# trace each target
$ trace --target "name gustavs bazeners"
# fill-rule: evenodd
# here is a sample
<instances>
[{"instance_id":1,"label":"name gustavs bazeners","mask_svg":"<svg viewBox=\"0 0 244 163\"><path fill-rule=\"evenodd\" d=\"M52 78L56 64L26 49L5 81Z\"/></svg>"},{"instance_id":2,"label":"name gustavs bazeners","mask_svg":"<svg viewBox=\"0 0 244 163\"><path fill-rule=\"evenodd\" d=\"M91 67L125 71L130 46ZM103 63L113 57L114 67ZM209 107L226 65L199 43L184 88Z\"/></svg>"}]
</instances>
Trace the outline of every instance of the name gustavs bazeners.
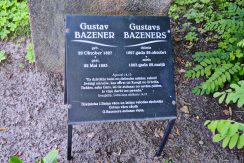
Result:
<instances>
[{"instance_id":1,"label":"name gustavs bazeners","mask_svg":"<svg viewBox=\"0 0 244 163\"><path fill-rule=\"evenodd\" d=\"M131 31L122 32L125 39L166 39L166 32L160 32L160 26L158 25L139 25L134 23L130 23L127 29ZM109 25L93 24L81 23L80 26L81 32L77 31L74 32L74 35L76 39L81 38L81 39L86 38L90 38L94 39L98 38L105 39L114 39L116 36L114 32L110 31L109 30Z\"/></svg>"}]
</instances>

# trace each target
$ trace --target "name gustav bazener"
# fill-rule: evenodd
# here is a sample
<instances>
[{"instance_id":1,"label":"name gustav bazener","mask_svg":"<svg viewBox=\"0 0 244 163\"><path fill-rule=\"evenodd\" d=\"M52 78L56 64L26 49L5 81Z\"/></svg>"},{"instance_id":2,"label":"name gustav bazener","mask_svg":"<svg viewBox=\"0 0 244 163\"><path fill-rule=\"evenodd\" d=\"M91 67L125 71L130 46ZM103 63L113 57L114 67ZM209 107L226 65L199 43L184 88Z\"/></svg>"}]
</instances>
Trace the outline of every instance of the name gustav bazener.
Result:
<instances>
[{"instance_id":1,"label":"name gustav bazener","mask_svg":"<svg viewBox=\"0 0 244 163\"><path fill-rule=\"evenodd\" d=\"M132 24L129 24L129 29L132 31L127 32L123 32L123 37L126 39L166 39L166 32L160 32L160 26L158 25L138 25L134 23L130 23ZM81 23L80 26L81 32L77 31L74 32L75 37L76 39L81 38L81 39L85 38L98 39L113 39L116 37L114 32L110 31L108 31L109 29L109 25L102 25L100 24L90 25L86 23Z\"/></svg>"}]
</instances>

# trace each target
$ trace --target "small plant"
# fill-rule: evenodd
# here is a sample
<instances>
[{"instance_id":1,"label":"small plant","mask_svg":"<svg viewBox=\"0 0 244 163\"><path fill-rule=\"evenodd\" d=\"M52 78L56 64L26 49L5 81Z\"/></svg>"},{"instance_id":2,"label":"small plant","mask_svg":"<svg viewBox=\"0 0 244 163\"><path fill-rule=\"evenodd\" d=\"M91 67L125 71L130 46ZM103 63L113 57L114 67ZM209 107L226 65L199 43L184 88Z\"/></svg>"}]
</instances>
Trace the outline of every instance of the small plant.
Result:
<instances>
[{"instance_id":1,"label":"small plant","mask_svg":"<svg viewBox=\"0 0 244 163\"><path fill-rule=\"evenodd\" d=\"M178 12L178 7L175 3L173 6L172 4L169 10L169 13L174 20L178 19L179 17L180 16L176 14L174 14Z\"/></svg>"},{"instance_id":2,"label":"small plant","mask_svg":"<svg viewBox=\"0 0 244 163\"><path fill-rule=\"evenodd\" d=\"M29 26L29 17L28 12L27 1L25 0L1 0L0 3L0 40L7 39L11 34L12 38L14 38L22 34L24 34L29 35L30 31Z\"/></svg>"},{"instance_id":3,"label":"small plant","mask_svg":"<svg viewBox=\"0 0 244 163\"><path fill-rule=\"evenodd\" d=\"M168 161L168 159L163 162L165 163L173 163L173 162L170 158Z\"/></svg>"},{"instance_id":4,"label":"small plant","mask_svg":"<svg viewBox=\"0 0 244 163\"><path fill-rule=\"evenodd\" d=\"M43 163L57 163L58 154L58 150L54 150L50 151L44 158L42 158L40 162ZM19 157L15 156L11 156L9 160L9 163L23 163L23 162ZM35 163L39 163L38 159L37 161L36 159Z\"/></svg>"},{"instance_id":5,"label":"small plant","mask_svg":"<svg viewBox=\"0 0 244 163\"><path fill-rule=\"evenodd\" d=\"M222 103L225 99L226 104L235 103L237 103L237 105L240 109L244 104L244 80L239 81L237 84L231 84L230 87L232 89L228 89L226 90L221 92L217 92L212 95L216 98L219 98L219 103Z\"/></svg>"},{"instance_id":6,"label":"small plant","mask_svg":"<svg viewBox=\"0 0 244 163\"><path fill-rule=\"evenodd\" d=\"M4 51L0 51L0 63L4 60L8 59L7 58L7 56L5 52Z\"/></svg>"},{"instance_id":7,"label":"small plant","mask_svg":"<svg viewBox=\"0 0 244 163\"><path fill-rule=\"evenodd\" d=\"M192 67L192 63L188 61L187 60L185 65L188 69L188 67Z\"/></svg>"},{"instance_id":8,"label":"small plant","mask_svg":"<svg viewBox=\"0 0 244 163\"><path fill-rule=\"evenodd\" d=\"M34 47L32 43L29 43L26 50L27 52L26 56L25 57L27 61L31 64L33 64L35 61L35 57L34 50L33 46Z\"/></svg>"},{"instance_id":9,"label":"small plant","mask_svg":"<svg viewBox=\"0 0 244 163\"><path fill-rule=\"evenodd\" d=\"M196 41L198 40L197 35L195 32L189 32L185 37L186 40L191 42Z\"/></svg>"},{"instance_id":10,"label":"small plant","mask_svg":"<svg viewBox=\"0 0 244 163\"><path fill-rule=\"evenodd\" d=\"M222 143L222 147L224 148L228 146L231 150L232 149L235 147L239 148L237 149L242 149L244 146L244 125L243 123L239 123L231 120L215 120L213 121L207 120L204 125L206 125L210 131L212 131L214 134L213 139L212 137L213 142L218 142L223 141Z\"/></svg>"}]
</instances>

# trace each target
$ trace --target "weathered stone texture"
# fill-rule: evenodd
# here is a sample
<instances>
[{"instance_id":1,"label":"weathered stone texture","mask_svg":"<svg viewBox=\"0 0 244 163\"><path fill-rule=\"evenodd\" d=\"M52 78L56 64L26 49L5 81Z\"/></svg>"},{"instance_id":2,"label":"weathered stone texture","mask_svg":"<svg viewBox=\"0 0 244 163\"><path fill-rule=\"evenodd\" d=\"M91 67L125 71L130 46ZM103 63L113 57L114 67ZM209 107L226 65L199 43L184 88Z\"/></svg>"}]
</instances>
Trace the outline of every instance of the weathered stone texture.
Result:
<instances>
[{"instance_id":1,"label":"weathered stone texture","mask_svg":"<svg viewBox=\"0 0 244 163\"><path fill-rule=\"evenodd\" d=\"M36 59L36 63L39 70L63 72L64 66L65 42L65 33L64 29L65 23L64 19L66 14L79 14L102 15L164 15L166 14L171 1L172 0L29 0L29 5L31 22L31 26L32 36L35 48Z\"/></svg>"}]
</instances>

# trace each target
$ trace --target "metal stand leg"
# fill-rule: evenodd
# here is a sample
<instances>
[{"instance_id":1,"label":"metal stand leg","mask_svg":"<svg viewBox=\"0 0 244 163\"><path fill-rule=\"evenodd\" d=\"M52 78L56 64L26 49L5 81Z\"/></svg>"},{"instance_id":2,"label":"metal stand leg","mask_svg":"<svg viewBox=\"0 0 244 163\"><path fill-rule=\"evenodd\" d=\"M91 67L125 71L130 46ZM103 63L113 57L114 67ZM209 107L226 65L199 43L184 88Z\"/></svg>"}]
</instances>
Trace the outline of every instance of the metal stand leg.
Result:
<instances>
[{"instance_id":1,"label":"metal stand leg","mask_svg":"<svg viewBox=\"0 0 244 163\"><path fill-rule=\"evenodd\" d=\"M71 160L72 158L71 154L72 150L72 132L73 126L72 125L68 125L68 145L67 156L67 160Z\"/></svg>"},{"instance_id":2,"label":"metal stand leg","mask_svg":"<svg viewBox=\"0 0 244 163\"><path fill-rule=\"evenodd\" d=\"M171 119L173 120L170 120L165 131L162 139L161 140L160 145L158 151L157 151L155 156L158 157L160 156L168 139L168 137L174 125L175 121L175 119Z\"/></svg>"}]
</instances>

